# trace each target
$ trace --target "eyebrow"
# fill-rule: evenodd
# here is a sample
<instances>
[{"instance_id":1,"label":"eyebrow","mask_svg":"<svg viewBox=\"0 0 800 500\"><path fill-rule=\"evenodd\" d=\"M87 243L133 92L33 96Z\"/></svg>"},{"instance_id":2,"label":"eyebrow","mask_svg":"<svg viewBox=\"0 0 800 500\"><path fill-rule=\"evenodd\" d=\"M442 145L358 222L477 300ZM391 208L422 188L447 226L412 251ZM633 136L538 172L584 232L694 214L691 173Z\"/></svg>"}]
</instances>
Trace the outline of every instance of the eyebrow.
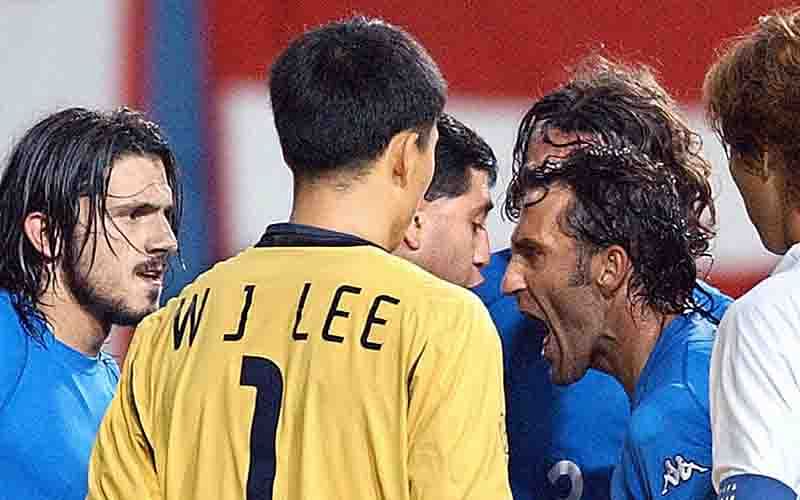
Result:
<instances>
[{"instance_id":1,"label":"eyebrow","mask_svg":"<svg viewBox=\"0 0 800 500\"><path fill-rule=\"evenodd\" d=\"M543 252L544 246L537 241L527 237L525 237L515 240L512 238L511 242L512 250L515 248L525 248L534 250L539 252Z\"/></svg>"},{"instance_id":2,"label":"eyebrow","mask_svg":"<svg viewBox=\"0 0 800 500\"><path fill-rule=\"evenodd\" d=\"M170 202L166 204L157 204L150 202L135 200L130 200L117 204L105 204L108 211L122 211L134 209L142 209L156 211L163 209L171 209L174 205L170 198Z\"/></svg>"}]
</instances>

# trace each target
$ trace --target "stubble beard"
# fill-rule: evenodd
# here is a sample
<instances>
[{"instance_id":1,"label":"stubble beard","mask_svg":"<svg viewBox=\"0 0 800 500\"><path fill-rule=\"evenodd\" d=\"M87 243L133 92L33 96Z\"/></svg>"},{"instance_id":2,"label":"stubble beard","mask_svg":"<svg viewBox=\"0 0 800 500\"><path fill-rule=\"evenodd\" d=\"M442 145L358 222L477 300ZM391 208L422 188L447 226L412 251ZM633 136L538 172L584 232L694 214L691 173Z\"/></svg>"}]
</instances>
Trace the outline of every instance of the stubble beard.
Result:
<instances>
[{"instance_id":1,"label":"stubble beard","mask_svg":"<svg viewBox=\"0 0 800 500\"><path fill-rule=\"evenodd\" d=\"M79 261L65 271L65 285L77 302L91 314L103 323L127 326L135 326L147 315L157 308L159 292L148 291L149 307L137 310L127 305L123 294L114 296L113 292L91 280L91 268L84 269Z\"/></svg>"}]
</instances>

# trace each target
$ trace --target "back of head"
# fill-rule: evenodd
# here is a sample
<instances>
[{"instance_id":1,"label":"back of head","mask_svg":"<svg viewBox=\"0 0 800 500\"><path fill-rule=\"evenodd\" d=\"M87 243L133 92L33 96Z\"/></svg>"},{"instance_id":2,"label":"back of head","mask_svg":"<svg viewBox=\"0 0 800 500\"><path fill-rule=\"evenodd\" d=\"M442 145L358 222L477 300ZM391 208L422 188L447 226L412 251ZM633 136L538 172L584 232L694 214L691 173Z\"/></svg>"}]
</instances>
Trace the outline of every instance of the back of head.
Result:
<instances>
[{"instance_id":1,"label":"back of head","mask_svg":"<svg viewBox=\"0 0 800 500\"><path fill-rule=\"evenodd\" d=\"M69 108L46 117L34 125L14 146L0 180L0 244L4 250L0 255L0 287L10 292L20 312L37 314L35 308L43 292L55 278L50 269L50 263L62 262L66 266L73 265L90 242L100 233L95 226L96 219L104 226L106 218L96 216L105 214L105 204L111 168L117 159L130 155L150 156L159 159L164 165L167 180L174 193L174 210L169 218L172 229L177 234L180 216L180 191L177 180L177 166L175 157L157 125L147 120L141 113L124 108L108 113L79 108ZM39 211L45 220L49 253L54 257L50 260L35 248L25 233L24 222L27 216ZM81 197L88 199L88 228L76 232L79 221ZM84 234L82 241L75 242L77 233Z\"/></svg>"},{"instance_id":2,"label":"back of head","mask_svg":"<svg viewBox=\"0 0 800 500\"><path fill-rule=\"evenodd\" d=\"M394 135L405 130L414 129L420 132L422 146L444 105L446 85L435 63L421 45L408 33L381 20L362 17L331 23L307 32L291 43L273 64L270 75L270 94L274 118L285 160L298 180L313 180L332 173L358 173L383 152Z\"/></svg>"},{"instance_id":3,"label":"back of head","mask_svg":"<svg viewBox=\"0 0 800 500\"><path fill-rule=\"evenodd\" d=\"M435 160L436 166L432 181L424 197L426 201L433 201L440 198L455 198L465 194L470 188L472 169L486 172L490 187L494 187L497 177L497 162L494 152L486 142L470 128L444 112L437 122L437 128L439 135L435 153Z\"/></svg>"},{"instance_id":4,"label":"back of head","mask_svg":"<svg viewBox=\"0 0 800 500\"><path fill-rule=\"evenodd\" d=\"M710 183L711 165L700 154L702 144L699 135L691 130L679 112L676 103L657 81L653 71L644 65L626 65L595 55L580 62L568 82L543 97L530 108L520 125L515 145L513 167L515 175L528 164L528 148L531 141L541 139L555 146L572 146L576 144L553 144L548 135L548 130L557 129L562 132L579 134L589 143L617 147L628 146L643 153L672 172L677 182L689 224L707 234L708 238L695 242L700 245L692 250L695 256L704 255L708 249L708 242L714 234L715 214ZM506 213L513 218L516 214Z\"/></svg>"},{"instance_id":5,"label":"back of head","mask_svg":"<svg viewBox=\"0 0 800 500\"><path fill-rule=\"evenodd\" d=\"M533 169L525 169L516 177L507 204L519 212L525 204L537 203L545 197L552 186L566 187L575 197L559 220L560 229L579 243L581 250L590 256L615 244L621 246L630 258L632 270L628 292L633 303L640 303L664 314L683 312L688 306L694 308L692 293L696 277L696 264L692 250L705 236L698 227L690 227L684 215L683 201L677 189L677 179L670 171L640 152L627 148L589 146L576 150L564 159L554 158ZM536 193L538 200L525 197L531 192Z\"/></svg>"},{"instance_id":6,"label":"back of head","mask_svg":"<svg viewBox=\"0 0 800 500\"><path fill-rule=\"evenodd\" d=\"M731 154L750 155L757 159L767 144L779 149L793 178L800 179L800 143L797 139L800 132L800 36L800 9L779 11L759 19L759 23L748 33L732 40L706 74L703 92L708 120L725 145L729 146Z\"/></svg>"}]
</instances>

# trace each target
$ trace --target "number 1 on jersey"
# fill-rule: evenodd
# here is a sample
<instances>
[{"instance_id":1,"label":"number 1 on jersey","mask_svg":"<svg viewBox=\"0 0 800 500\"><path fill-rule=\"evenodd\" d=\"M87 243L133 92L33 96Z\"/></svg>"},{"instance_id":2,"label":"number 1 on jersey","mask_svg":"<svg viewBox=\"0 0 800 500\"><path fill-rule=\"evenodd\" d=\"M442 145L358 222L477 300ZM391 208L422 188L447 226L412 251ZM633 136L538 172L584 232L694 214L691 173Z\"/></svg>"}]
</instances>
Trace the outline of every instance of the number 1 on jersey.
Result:
<instances>
[{"instance_id":1,"label":"number 1 on jersey","mask_svg":"<svg viewBox=\"0 0 800 500\"><path fill-rule=\"evenodd\" d=\"M283 381L279 367L269 359L251 356L243 356L240 385L256 387L256 402L251 427L250 450L250 464L248 474L246 500L271 500L273 496L273 488L276 472L276 435L282 401Z\"/></svg>"}]
</instances>

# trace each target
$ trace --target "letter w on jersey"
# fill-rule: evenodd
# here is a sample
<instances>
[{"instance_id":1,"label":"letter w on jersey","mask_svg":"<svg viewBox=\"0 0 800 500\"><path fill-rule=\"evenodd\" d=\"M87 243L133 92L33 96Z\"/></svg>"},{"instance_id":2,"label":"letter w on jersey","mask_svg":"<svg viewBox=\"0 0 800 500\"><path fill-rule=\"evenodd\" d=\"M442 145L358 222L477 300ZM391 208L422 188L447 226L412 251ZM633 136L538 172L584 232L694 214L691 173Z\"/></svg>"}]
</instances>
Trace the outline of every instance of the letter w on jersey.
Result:
<instances>
[{"instance_id":1,"label":"letter w on jersey","mask_svg":"<svg viewBox=\"0 0 800 500\"><path fill-rule=\"evenodd\" d=\"M674 488L678 486L683 482L687 482L691 479L694 472L702 473L710 471L709 467L704 467L686 459L680 455L675 455L674 460L668 457L664 462L665 469L664 474L664 483L661 495L663 496L670 492L670 487Z\"/></svg>"}]
</instances>

